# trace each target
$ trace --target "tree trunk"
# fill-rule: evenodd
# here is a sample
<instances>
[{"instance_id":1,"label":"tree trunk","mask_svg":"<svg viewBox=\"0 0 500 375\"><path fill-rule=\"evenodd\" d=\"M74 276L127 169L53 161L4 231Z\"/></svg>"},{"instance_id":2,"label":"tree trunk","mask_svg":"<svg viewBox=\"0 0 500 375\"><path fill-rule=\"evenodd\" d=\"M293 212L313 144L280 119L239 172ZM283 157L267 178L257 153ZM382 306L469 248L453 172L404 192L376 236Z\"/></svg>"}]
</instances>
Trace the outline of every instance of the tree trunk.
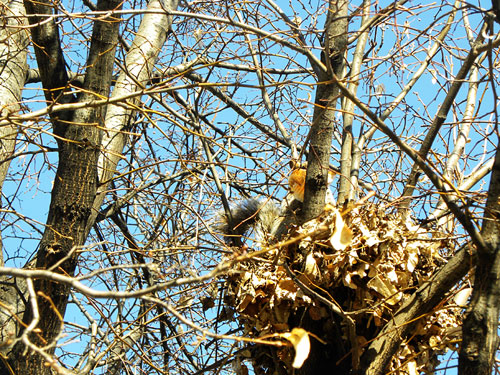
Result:
<instances>
[{"instance_id":1,"label":"tree trunk","mask_svg":"<svg viewBox=\"0 0 500 375\"><path fill-rule=\"evenodd\" d=\"M72 276L77 265L79 247L83 246L87 235L86 226L97 191L97 162L102 135L103 113L102 107L90 107L62 114L52 113L53 125L59 148L59 161L54 183L46 228L41 241L36 261L36 267L40 269L49 269ZM32 28L32 37L35 43L35 49L47 100L52 102L73 100L88 101L109 94L113 69L115 51L118 40L119 22L114 16L95 19L86 74L82 91L76 94L66 95L69 90L68 79L59 40L57 25L53 22L45 22ZM11 366L16 374L51 374L51 367L57 367L57 363L51 363L50 356L55 350L55 342L62 329L64 313L68 302L69 290L68 286L45 280L34 280L35 295L31 295L23 320L27 327L39 318L36 327L39 333L25 332L23 339L16 344L9 358ZM27 1L25 5L30 13L49 14L53 11L49 5ZM98 2L98 10L120 9L121 1L111 0ZM29 18L34 23L41 21L43 17ZM43 347L43 356L37 348ZM26 344L33 350L26 350Z\"/></svg>"},{"instance_id":2,"label":"tree trunk","mask_svg":"<svg viewBox=\"0 0 500 375\"><path fill-rule=\"evenodd\" d=\"M316 95L313 122L310 132L311 134L309 151L304 201L304 221L310 220L320 214L324 210L326 192L328 185L328 174L335 116L336 103L340 92L336 84L327 82L332 80L333 75L339 76L343 70L345 54L347 44L348 18L347 20L348 2L341 0L337 1L331 0L329 4L329 12L326 21L324 39L324 50L322 54L322 59L328 71L323 73L318 78L319 83Z\"/></svg>"},{"instance_id":3,"label":"tree trunk","mask_svg":"<svg viewBox=\"0 0 500 375\"><path fill-rule=\"evenodd\" d=\"M304 221L310 220L324 211L326 192L328 186L328 172L329 168L337 99L340 92L336 84L326 82L331 81L333 75L339 76L342 74L347 43L348 19L347 20L348 2L331 0L329 4L329 12L326 20L322 58L323 62L327 68L327 72L321 74L318 78L319 83L315 100L315 108L310 140L304 201ZM336 324L325 327L309 318L304 318L301 323L303 328L320 336L327 334L330 338L328 347L312 339L311 356L297 373L302 375L335 373L339 374L348 373L350 368L348 359L339 365L336 363L346 354L346 349L342 347L341 335Z\"/></svg>"},{"instance_id":4,"label":"tree trunk","mask_svg":"<svg viewBox=\"0 0 500 375\"><path fill-rule=\"evenodd\" d=\"M487 245L485 249L478 248L477 264L475 273L474 286L470 304L467 310L467 314L463 324L463 333L462 344L459 356L459 374L473 374L482 375L491 374L494 358L499 342L497 331L500 306L500 232L499 224L500 216L500 147L497 147L485 211L485 216L481 233Z\"/></svg>"}]
</instances>

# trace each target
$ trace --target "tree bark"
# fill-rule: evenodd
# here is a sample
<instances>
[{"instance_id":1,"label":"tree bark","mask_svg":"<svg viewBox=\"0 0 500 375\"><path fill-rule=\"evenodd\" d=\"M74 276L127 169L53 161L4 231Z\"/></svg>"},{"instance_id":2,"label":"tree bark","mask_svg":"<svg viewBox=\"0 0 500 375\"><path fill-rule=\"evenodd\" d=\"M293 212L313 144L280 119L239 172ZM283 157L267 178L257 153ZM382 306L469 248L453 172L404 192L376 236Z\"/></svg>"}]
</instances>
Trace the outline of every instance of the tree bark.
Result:
<instances>
[{"instance_id":1,"label":"tree bark","mask_svg":"<svg viewBox=\"0 0 500 375\"><path fill-rule=\"evenodd\" d=\"M50 269L73 276L77 263L77 249L85 243L87 222L97 190L97 160L102 137L101 132L104 117L102 108L84 108L71 112L51 114L53 127L58 143L59 162L54 182L46 228L42 238L36 260L36 267L40 269ZM56 24L50 21L39 24L45 17L29 18L33 26L31 30L43 85L49 103L59 103L71 100L88 100L98 96L108 96L111 83L116 45L118 40L119 20L113 16L103 17L95 20L84 84L81 93L66 95L69 91L68 79ZM33 303L28 304L23 321L28 326L37 316L41 316L37 324L38 334L31 334L26 337L32 344L42 348L46 355L51 355L55 349L55 342L62 328L64 314L68 301L69 287L45 280L35 280L34 289L37 294L37 312ZM16 374L51 374L51 365L47 366L47 358L32 350L26 350L26 342L20 340L15 346L9 358L10 364ZM30 13L49 14L53 11L51 5L28 1L24 4ZM122 5L120 0L103 0L98 3L98 10L108 10L117 9Z\"/></svg>"},{"instance_id":2,"label":"tree bark","mask_svg":"<svg viewBox=\"0 0 500 375\"><path fill-rule=\"evenodd\" d=\"M467 310L467 314L463 324L463 333L462 344L459 354L459 374L465 374L488 375L492 373L493 361L499 342L497 330L500 307L500 231L499 223L500 217L500 144L496 152L486 205L483 226L481 233L487 245L484 249L478 248L478 256L473 291L470 304Z\"/></svg>"},{"instance_id":3,"label":"tree bark","mask_svg":"<svg viewBox=\"0 0 500 375\"><path fill-rule=\"evenodd\" d=\"M304 211L303 216L305 222L319 215L324 210L326 192L328 185L328 174L335 117L336 103L340 93L336 84L330 82L334 74L340 76L343 70L345 52L347 47L348 33L348 4L347 0L336 1L332 0L329 3L329 10L326 21L324 39L324 50L322 54L322 59L327 68L327 72L321 73L318 79L319 83L316 94L314 111L309 150L304 201Z\"/></svg>"},{"instance_id":4,"label":"tree bark","mask_svg":"<svg viewBox=\"0 0 500 375\"><path fill-rule=\"evenodd\" d=\"M499 23L500 23L500 0L492 0L492 3L493 11L495 15L495 21Z\"/></svg>"},{"instance_id":5,"label":"tree bark","mask_svg":"<svg viewBox=\"0 0 500 375\"><path fill-rule=\"evenodd\" d=\"M324 39L324 50L322 54L322 60L327 68L327 72L321 73L318 78L319 83L316 94L314 115L309 148L304 203L303 221L307 221L319 215L324 210L326 193L328 186L328 172L329 168L337 99L339 98L340 91L335 83L330 83L334 74L338 76L342 74L347 46L348 18L348 2L344 0L330 0L329 5L329 11L326 21ZM301 321L301 327L321 337L327 329L328 334L332 339L331 344L328 348L312 339L312 344L310 356L301 369L297 369L297 374L304 375L328 373L348 373L348 368L341 367L347 362L345 362L338 367L336 363L345 353L341 343L339 331L335 324L329 327L324 327L308 318ZM337 329L337 334L333 333Z\"/></svg>"}]
</instances>

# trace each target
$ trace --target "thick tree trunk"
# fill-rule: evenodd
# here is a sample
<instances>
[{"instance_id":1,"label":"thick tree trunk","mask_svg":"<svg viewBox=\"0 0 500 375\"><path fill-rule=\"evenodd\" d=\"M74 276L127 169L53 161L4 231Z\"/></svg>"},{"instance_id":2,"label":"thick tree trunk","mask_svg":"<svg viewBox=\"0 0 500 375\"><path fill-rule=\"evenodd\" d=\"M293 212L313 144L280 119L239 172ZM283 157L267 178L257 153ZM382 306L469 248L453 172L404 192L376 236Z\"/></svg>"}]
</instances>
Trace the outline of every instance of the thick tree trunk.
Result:
<instances>
[{"instance_id":1,"label":"thick tree trunk","mask_svg":"<svg viewBox=\"0 0 500 375\"><path fill-rule=\"evenodd\" d=\"M333 75L340 76L343 69L347 41L348 21L347 17L348 5L347 0L330 0L329 5L329 12L326 21L324 39L324 50L322 54L322 59L328 71L321 74L318 78L319 83L315 100L315 108L311 133L306 182L304 201L304 220L306 221L319 215L324 210L326 191L328 184L328 174L335 117L336 104L340 92L336 84L327 82L332 80Z\"/></svg>"},{"instance_id":2,"label":"thick tree trunk","mask_svg":"<svg viewBox=\"0 0 500 375\"><path fill-rule=\"evenodd\" d=\"M97 189L97 164L102 135L103 113L102 108L85 108L77 111L62 114L56 113L51 116L59 148L59 162L53 188L46 229L42 238L36 261L36 267L42 269L50 269L69 275L73 275L77 264L77 249L85 243L87 221L90 215ZM81 93L67 95L69 90L64 60L60 45L57 25L53 22L45 22L32 28L32 35L43 84L48 102L65 102L72 100L86 101L108 95L112 76L115 51L118 39L119 20L112 16L95 20L83 89ZM16 344L9 358L10 365L16 374L37 375L52 373L51 367L57 367L56 363L49 360L55 349L55 342L62 329L63 319L69 296L69 287L46 280L34 280L34 290L36 296L32 294L23 319L27 327L38 319L36 327L39 333L24 332L23 339ZM25 5L30 13L47 14L52 13L52 7L39 2L35 3L27 1ZM121 5L121 1L105 0L98 3L98 10L118 9ZM37 17L29 19L34 23L44 20ZM26 350L26 344L32 350Z\"/></svg>"},{"instance_id":3,"label":"thick tree trunk","mask_svg":"<svg viewBox=\"0 0 500 375\"><path fill-rule=\"evenodd\" d=\"M329 5L329 12L326 21L324 39L324 50L322 56L323 62L327 68L327 72L321 74L318 78L319 83L315 100L315 108L309 148L304 204L304 220L308 220L317 216L323 211L325 204L326 191L328 187L328 172L329 168L337 99L340 92L336 84L327 82L332 80L333 75L339 76L342 74L347 43L348 19L348 0L330 0ZM312 339L311 356L297 373L302 375L335 373L340 374L349 373L349 361L343 361L339 366L337 362L349 351L342 347L341 333L335 324L328 327L321 326L310 318L305 318L301 323L303 328L319 336L329 335L329 342L326 346Z\"/></svg>"},{"instance_id":4,"label":"thick tree trunk","mask_svg":"<svg viewBox=\"0 0 500 375\"><path fill-rule=\"evenodd\" d=\"M500 229L499 225L500 215L500 146L497 148L486 205L484 222L481 233L487 245L486 249L478 249L478 255L474 283L474 288L471 300L463 326L462 346L459 355L459 374L471 374L482 375L491 374L495 354L499 344L498 333L498 320L500 308Z\"/></svg>"}]
</instances>

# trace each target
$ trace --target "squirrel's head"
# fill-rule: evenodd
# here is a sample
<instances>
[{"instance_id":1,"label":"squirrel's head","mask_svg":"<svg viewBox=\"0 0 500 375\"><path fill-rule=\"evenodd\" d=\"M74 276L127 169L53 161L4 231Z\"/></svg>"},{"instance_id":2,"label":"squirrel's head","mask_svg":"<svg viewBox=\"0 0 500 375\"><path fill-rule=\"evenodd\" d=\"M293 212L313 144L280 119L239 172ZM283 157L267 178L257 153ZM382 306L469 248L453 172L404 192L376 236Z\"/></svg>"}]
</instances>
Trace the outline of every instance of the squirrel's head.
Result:
<instances>
[{"instance_id":1,"label":"squirrel's head","mask_svg":"<svg viewBox=\"0 0 500 375\"><path fill-rule=\"evenodd\" d=\"M307 164L302 164L300 167L293 169L289 177L289 185L290 191L293 195L296 200L303 202L304 198L305 183L306 175L306 170ZM329 168L328 175L328 185L330 185L334 178L337 173Z\"/></svg>"}]
</instances>

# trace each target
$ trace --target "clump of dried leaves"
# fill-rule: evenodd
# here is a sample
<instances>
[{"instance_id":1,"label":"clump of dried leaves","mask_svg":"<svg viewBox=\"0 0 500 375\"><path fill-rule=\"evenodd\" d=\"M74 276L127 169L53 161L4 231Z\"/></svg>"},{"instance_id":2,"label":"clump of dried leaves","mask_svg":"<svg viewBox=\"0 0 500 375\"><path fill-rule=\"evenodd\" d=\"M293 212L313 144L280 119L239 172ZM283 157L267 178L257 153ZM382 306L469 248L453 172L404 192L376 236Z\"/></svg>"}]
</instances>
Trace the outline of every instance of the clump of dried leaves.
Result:
<instances>
[{"instance_id":1,"label":"clump of dried leaves","mask_svg":"<svg viewBox=\"0 0 500 375\"><path fill-rule=\"evenodd\" d=\"M299 325L304 318L332 325L332 319L342 322L332 308L322 302L320 297L325 298L344 312L359 312L352 315L355 325L355 338L349 335L346 323L338 324L342 338L352 349L352 340L356 340L360 355L368 342L374 338L403 302L445 262L441 255L449 252L450 242L444 238L439 238L409 220L405 220L387 213L385 208L374 204L366 204L342 215L334 208L327 209L323 215L290 232L287 245L272 249L264 255L238 264L228 276L225 303L232 307L249 336L262 337L288 331ZM403 345L391 363L391 369L397 374L416 374L424 372L432 372L437 364L437 355L442 353L448 347L452 347L453 334L460 325L460 309L451 303L445 303L419 322L412 338ZM293 349L288 348L272 349L260 345L255 347L252 356L256 373L263 373L265 368L274 368L275 373L286 373L293 359ZM326 335L320 338L327 342L330 338ZM275 371L280 366L284 371ZM293 274L286 270L287 265Z\"/></svg>"}]
</instances>

